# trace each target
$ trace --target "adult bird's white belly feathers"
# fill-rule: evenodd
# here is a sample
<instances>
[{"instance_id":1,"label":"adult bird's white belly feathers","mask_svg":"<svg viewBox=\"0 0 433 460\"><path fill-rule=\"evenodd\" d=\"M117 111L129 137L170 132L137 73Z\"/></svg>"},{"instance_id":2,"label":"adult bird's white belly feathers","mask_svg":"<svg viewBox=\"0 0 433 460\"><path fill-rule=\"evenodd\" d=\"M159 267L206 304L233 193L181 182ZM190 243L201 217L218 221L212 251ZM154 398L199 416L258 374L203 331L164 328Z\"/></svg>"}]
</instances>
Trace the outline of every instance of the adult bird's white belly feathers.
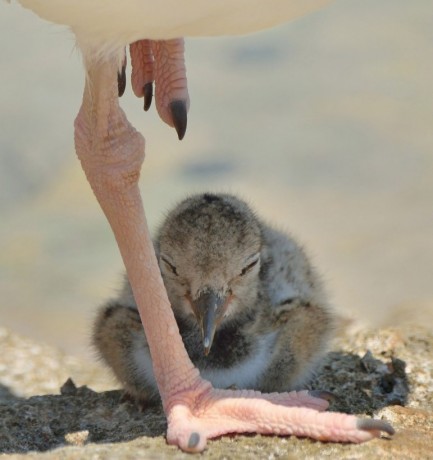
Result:
<instances>
[{"instance_id":1,"label":"adult bird's white belly feathers","mask_svg":"<svg viewBox=\"0 0 433 460\"><path fill-rule=\"evenodd\" d=\"M214 1L192 0L128 0L121 2L102 0L18 0L21 5L33 11L41 17L52 22L69 26L76 35L81 46L94 46L105 49L121 48L138 40L144 39L163 40L182 37L235 35L243 35L285 23L324 6L334 0L250 0L222 0Z\"/></svg>"},{"instance_id":2,"label":"adult bird's white belly feathers","mask_svg":"<svg viewBox=\"0 0 433 460\"><path fill-rule=\"evenodd\" d=\"M319 279L301 247L291 238L267 225L256 216L244 202L231 195L202 194L186 199L170 212L156 237L155 245L160 268L173 310L188 354L202 376L218 388L232 387L270 392L294 390L304 384L327 349L335 317L328 305ZM158 393L152 370L151 359L145 335L140 331L140 320L130 286L126 280L122 294L102 308L94 325L94 343L104 361L112 368L129 393L139 400L153 399Z\"/></svg>"}]
</instances>

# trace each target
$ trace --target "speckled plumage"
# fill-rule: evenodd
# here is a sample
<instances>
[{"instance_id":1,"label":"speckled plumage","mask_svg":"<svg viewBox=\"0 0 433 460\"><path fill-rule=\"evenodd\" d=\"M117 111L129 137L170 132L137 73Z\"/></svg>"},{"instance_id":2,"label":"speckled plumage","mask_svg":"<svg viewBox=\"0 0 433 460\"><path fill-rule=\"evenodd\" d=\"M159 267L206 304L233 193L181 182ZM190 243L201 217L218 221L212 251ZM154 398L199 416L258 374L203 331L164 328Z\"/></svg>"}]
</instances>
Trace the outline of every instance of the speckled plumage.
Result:
<instances>
[{"instance_id":1,"label":"speckled plumage","mask_svg":"<svg viewBox=\"0 0 433 460\"><path fill-rule=\"evenodd\" d=\"M333 314L328 305L319 279L301 247L289 236L268 226L256 216L246 203L231 195L203 194L185 199L169 213L155 239L155 247L161 271L178 325L189 356L204 378L211 381L216 388L234 387L259 390L264 392L285 391L298 388L308 380L326 350L330 334L333 328ZM101 357L112 369L129 394L141 400L157 399L158 392L151 365L149 350L129 284L127 280L118 298L110 301L101 309L94 325L93 341ZM209 297L208 292L214 293L216 299L221 299L221 308L215 319L215 334L207 355L205 351L200 312L197 315L197 298ZM213 306L206 304L205 311Z\"/></svg>"}]
</instances>

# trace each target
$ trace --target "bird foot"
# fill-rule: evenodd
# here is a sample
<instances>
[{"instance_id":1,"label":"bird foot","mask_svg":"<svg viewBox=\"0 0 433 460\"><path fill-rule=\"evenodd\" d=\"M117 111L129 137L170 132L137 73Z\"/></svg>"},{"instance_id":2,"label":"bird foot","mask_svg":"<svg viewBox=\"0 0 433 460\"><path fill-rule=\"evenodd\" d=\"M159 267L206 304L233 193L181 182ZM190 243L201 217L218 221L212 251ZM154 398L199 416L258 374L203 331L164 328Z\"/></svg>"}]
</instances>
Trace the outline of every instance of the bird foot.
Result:
<instances>
[{"instance_id":1,"label":"bird foot","mask_svg":"<svg viewBox=\"0 0 433 460\"><path fill-rule=\"evenodd\" d=\"M144 111L149 110L153 97L153 86L155 82L155 99L158 112L162 120L176 129L179 140L183 139L187 125L187 114L189 107L189 99L187 87L186 72L184 57L184 44L183 39L175 39L161 41L141 40L130 45L132 68L132 87L136 97L144 97ZM123 87L124 73L124 67L122 67L119 77L119 87Z\"/></svg>"},{"instance_id":2,"label":"bird foot","mask_svg":"<svg viewBox=\"0 0 433 460\"><path fill-rule=\"evenodd\" d=\"M169 444L178 445L183 451L194 452L204 451L208 439L231 433L248 433L273 434L283 436L292 435L324 441L360 443L380 436L382 431L392 435L395 430L386 422L381 420L361 419L355 416L338 413L323 412L328 406L328 402L324 399L313 396L307 391L264 394L256 391L246 390L239 391L214 389L208 382L202 380L194 389L180 392L172 396L165 406L168 422L167 440Z\"/></svg>"}]
</instances>

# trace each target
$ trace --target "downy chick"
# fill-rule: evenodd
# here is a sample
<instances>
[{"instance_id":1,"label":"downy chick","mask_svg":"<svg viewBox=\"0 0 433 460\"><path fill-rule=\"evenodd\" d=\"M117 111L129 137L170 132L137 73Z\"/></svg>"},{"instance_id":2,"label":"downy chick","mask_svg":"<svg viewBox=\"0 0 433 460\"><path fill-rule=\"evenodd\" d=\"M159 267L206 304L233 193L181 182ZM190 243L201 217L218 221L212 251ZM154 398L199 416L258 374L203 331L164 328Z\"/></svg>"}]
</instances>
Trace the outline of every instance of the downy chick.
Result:
<instances>
[{"instance_id":1,"label":"downy chick","mask_svg":"<svg viewBox=\"0 0 433 460\"><path fill-rule=\"evenodd\" d=\"M308 381L327 348L334 321L319 279L301 247L289 236L270 227L257 217L245 202L231 195L204 193L185 199L168 214L159 231L154 242L159 265L176 320L188 354L203 377L219 388L233 387L259 390L265 392L281 392L299 388ZM100 311L93 328L93 342L102 358L112 369L129 394L142 402L159 399L149 350L131 289L127 280L118 298L109 301Z\"/></svg>"}]
</instances>

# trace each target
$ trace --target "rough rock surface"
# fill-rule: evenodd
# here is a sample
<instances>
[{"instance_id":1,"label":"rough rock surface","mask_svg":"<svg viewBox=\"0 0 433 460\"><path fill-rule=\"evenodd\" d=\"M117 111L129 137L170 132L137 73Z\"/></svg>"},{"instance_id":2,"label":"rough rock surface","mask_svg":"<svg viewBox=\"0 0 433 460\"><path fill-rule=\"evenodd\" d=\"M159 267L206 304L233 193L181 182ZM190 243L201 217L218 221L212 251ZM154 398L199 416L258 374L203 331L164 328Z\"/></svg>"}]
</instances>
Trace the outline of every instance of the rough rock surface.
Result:
<instances>
[{"instance_id":1,"label":"rough rock surface","mask_svg":"<svg viewBox=\"0 0 433 460\"><path fill-rule=\"evenodd\" d=\"M177 449L166 445L164 437L166 425L160 406L150 407L140 411L131 401L123 400L121 390L97 392L89 388L100 389L113 387L106 374L98 366L65 356L53 349L31 342L0 328L0 457L33 459L172 458L192 458ZM433 458L433 332L422 328L412 326L406 328L356 332L352 329L339 339L310 387L332 391L336 397L331 409L383 418L391 422L397 431L392 440L386 437L359 445L324 443L290 437L281 438L268 436L228 436L209 442L207 451L201 457L213 459L272 458L343 458L422 459ZM57 392L61 386L60 394L43 394Z\"/></svg>"}]
</instances>

